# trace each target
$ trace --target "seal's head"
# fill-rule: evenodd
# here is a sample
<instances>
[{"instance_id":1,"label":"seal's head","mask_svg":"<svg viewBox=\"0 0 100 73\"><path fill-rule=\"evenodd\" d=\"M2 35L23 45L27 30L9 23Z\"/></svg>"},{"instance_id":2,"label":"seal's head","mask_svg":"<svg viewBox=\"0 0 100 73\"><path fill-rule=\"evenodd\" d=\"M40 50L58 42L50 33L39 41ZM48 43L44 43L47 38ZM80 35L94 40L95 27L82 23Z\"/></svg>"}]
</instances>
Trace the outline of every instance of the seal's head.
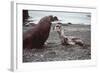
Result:
<instances>
[{"instance_id":1,"label":"seal's head","mask_svg":"<svg viewBox=\"0 0 100 73\"><path fill-rule=\"evenodd\" d=\"M51 14L49 17L49 21L53 22L58 21L58 17L56 16L53 17Z\"/></svg>"},{"instance_id":2,"label":"seal's head","mask_svg":"<svg viewBox=\"0 0 100 73\"><path fill-rule=\"evenodd\" d=\"M54 26L54 30L58 32L62 30L62 23L58 23Z\"/></svg>"}]
</instances>

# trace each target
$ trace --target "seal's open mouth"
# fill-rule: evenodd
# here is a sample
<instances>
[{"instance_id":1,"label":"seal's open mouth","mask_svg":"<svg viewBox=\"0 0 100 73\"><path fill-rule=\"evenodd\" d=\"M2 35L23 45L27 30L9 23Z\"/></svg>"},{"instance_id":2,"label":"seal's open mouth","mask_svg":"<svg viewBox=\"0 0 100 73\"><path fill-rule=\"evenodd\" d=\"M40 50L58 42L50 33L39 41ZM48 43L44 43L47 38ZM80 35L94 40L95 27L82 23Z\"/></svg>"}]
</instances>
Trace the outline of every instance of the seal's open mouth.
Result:
<instances>
[{"instance_id":1,"label":"seal's open mouth","mask_svg":"<svg viewBox=\"0 0 100 73\"><path fill-rule=\"evenodd\" d=\"M53 30L55 30L61 27L62 23L61 24L61 20L57 21L52 22Z\"/></svg>"}]
</instances>

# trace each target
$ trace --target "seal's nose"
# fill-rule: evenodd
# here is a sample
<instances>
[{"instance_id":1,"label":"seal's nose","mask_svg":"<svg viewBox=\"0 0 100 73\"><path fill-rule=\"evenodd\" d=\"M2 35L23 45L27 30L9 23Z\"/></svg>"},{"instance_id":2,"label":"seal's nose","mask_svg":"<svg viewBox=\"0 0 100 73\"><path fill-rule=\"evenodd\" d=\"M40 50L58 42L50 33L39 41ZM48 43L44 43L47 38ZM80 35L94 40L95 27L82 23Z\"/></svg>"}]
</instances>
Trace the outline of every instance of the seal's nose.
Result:
<instances>
[{"instance_id":1,"label":"seal's nose","mask_svg":"<svg viewBox=\"0 0 100 73\"><path fill-rule=\"evenodd\" d=\"M53 20L54 21L58 21L59 20L56 15L55 17L54 15Z\"/></svg>"}]
</instances>

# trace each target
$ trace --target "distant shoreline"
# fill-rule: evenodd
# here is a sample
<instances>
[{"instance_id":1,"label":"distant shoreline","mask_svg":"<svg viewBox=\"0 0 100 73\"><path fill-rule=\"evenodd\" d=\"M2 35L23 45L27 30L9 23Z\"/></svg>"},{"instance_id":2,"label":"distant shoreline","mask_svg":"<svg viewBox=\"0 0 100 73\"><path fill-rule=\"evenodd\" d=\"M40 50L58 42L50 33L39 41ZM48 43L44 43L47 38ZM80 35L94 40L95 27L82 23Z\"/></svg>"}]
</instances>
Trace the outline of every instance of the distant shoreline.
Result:
<instances>
[{"instance_id":1,"label":"distant shoreline","mask_svg":"<svg viewBox=\"0 0 100 73\"><path fill-rule=\"evenodd\" d=\"M89 25L90 26L92 24L76 24L70 23L72 24L65 23L61 24L65 26L68 25Z\"/></svg>"}]
</instances>

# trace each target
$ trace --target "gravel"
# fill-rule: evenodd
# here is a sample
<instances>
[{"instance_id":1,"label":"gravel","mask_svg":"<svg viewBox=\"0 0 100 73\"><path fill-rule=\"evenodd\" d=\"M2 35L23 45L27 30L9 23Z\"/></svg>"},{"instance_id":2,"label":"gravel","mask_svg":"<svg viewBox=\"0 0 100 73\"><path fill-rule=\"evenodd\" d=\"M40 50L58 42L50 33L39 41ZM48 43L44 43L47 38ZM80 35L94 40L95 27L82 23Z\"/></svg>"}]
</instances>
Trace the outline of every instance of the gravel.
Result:
<instances>
[{"instance_id":1,"label":"gravel","mask_svg":"<svg viewBox=\"0 0 100 73\"><path fill-rule=\"evenodd\" d=\"M30 49L24 49L23 52L23 62L40 62L55 61L60 61L75 60L86 60L91 59L91 32L90 27L92 26L88 25L82 25L74 24L76 25L72 25L64 26L65 34L69 36L73 36L78 37L82 39L86 45L87 46L82 47L77 45L73 45L63 46L60 44L60 40L58 35L57 32L52 30L52 27L51 29L49 37L47 41L47 45L44 46L46 47L39 49L34 49L36 48Z\"/></svg>"}]
</instances>

